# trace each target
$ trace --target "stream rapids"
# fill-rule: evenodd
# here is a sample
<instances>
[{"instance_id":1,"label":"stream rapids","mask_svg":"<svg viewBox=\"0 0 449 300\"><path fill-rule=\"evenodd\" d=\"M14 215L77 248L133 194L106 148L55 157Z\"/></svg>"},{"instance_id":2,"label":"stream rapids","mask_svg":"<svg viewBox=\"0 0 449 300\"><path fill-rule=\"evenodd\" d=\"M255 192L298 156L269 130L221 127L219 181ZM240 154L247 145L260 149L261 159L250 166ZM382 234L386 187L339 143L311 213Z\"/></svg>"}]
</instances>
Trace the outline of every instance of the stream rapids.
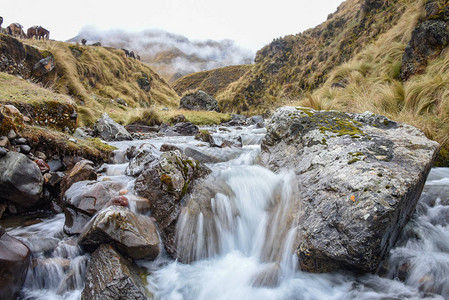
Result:
<instances>
[{"instance_id":1,"label":"stream rapids","mask_svg":"<svg viewBox=\"0 0 449 300\"><path fill-rule=\"evenodd\" d=\"M300 271L294 251L297 224L291 213L293 200L296 194L293 173L288 171L276 174L257 164L261 141L266 131L257 127L231 128L221 131L216 127L205 128L222 138L233 138L241 136L243 148L211 148L191 137L160 137L148 140L139 140L109 143L118 148L115 163L103 166L104 171L98 180L106 179L124 183L132 193L135 179L124 174L127 164L124 153L128 147L149 143L159 149L162 144L172 144L182 149L189 147L214 158L217 162L205 164L213 171L205 181L209 192L202 196L199 203L187 200L177 223L177 239L178 249L187 262L176 261L163 252L155 261L136 261L146 275L146 287L155 299L171 300L292 299L449 299L449 168L435 168L431 171L413 217L404 230L400 239L388 256L377 274L362 275L346 271L326 274L313 274ZM64 214L40 216L31 222L3 225L8 233L24 242L32 251L32 263L19 299L80 299L89 257L78 245L76 236L70 237L63 232ZM211 206L212 215L200 209L202 205Z\"/></svg>"}]
</instances>

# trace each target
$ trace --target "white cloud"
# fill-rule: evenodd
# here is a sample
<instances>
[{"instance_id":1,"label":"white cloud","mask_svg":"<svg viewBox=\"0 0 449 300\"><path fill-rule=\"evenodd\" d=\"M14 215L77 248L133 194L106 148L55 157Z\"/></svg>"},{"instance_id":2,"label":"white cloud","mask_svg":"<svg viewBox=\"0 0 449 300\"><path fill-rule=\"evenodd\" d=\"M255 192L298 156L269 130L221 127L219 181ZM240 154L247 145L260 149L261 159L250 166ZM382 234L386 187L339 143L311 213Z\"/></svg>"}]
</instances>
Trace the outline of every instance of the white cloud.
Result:
<instances>
[{"instance_id":1,"label":"white cloud","mask_svg":"<svg viewBox=\"0 0 449 300\"><path fill-rule=\"evenodd\" d=\"M170 32L182 34L191 39L212 39L216 40L231 39L236 41L240 45L256 50L268 43L273 39L284 35L297 33L314 26L325 20L328 14L334 12L341 0L320 0L316 1L302 0L281 0L271 1L249 0L219 0L135 0L131 1L81 0L76 1L44 0L37 1L25 0L18 1L3 1L1 12L5 26L13 22L19 22L27 28L33 25L42 25L51 31L51 37L60 40L65 40L74 36L86 25L93 25L102 30L118 28L134 31L139 31L152 28L160 28Z\"/></svg>"}]
</instances>

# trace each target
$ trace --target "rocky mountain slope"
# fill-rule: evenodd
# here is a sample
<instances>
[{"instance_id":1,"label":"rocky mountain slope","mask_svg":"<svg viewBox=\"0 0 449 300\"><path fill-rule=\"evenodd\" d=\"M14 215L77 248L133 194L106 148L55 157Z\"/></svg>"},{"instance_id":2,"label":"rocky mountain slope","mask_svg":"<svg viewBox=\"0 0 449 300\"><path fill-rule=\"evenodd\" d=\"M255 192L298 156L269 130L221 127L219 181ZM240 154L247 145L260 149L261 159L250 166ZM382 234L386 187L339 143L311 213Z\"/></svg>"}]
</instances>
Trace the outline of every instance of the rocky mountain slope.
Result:
<instances>
[{"instance_id":1,"label":"rocky mountain slope","mask_svg":"<svg viewBox=\"0 0 449 300\"><path fill-rule=\"evenodd\" d=\"M5 72L38 82L55 91L72 97L78 106L78 119L79 125L91 124L104 112L109 113L111 117L124 123L140 109L155 105L173 107L177 106L179 98L170 85L149 67L137 60L125 56L124 51L117 49L98 46L83 46L55 41L18 40L6 35L0 35L1 43L1 56L0 71ZM41 60L48 58L39 74L33 66Z\"/></svg>"},{"instance_id":2,"label":"rocky mountain slope","mask_svg":"<svg viewBox=\"0 0 449 300\"><path fill-rule=\"evenodd\" d=\"M147 30L136 33L132 33L121 30L117 30L101 31L94 28L84 28L77 36L67 41L70 42L79 42L84 38L88 43L100 42L102 45L132 50L140 55L142 61L149 64L157 73L170 82L172 82L184 75L188 74L232 65L249 64L253 62L254 54L252 51L241 48L232 41L228 40L218 41L209 40L203 41L192 41L181 35L174 34L161 30Z\"/></svg>"},{"instance_id":3,"label":"rocky mountain slope","mask_svg":"<svg viewBox=\"0 0 449 300\"><path fill-rule=\"evenodd\" d=\"M319 86L327 79L329 71L341 64L348 61L381 34L392 28L403 14L409 1L401 0L386 1L382 0L347 0L339 6L336 12L329 15L328 20L316 27L295 35L291 35L276 39L271 43L257 52L253 71L242 77L240 81L235 83L220 97L223 106L237 108L244 111L257 108L259 110L268 109L273 105L270 99L284 97L298 97Z\"/></svg>"}]
</instances>

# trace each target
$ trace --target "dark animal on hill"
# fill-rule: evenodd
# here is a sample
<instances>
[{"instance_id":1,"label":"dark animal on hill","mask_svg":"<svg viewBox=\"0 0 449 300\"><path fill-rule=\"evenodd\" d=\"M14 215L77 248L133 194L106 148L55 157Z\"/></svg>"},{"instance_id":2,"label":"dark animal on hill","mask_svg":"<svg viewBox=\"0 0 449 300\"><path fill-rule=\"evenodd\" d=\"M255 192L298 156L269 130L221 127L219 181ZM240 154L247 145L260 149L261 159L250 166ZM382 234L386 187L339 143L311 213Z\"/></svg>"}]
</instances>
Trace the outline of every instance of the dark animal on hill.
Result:
<instances>
[{"instance_id":1,"label":"dark animal on hill","mask_svg":"<svg viewBox=\"0 0 449 300\"><path fill-rule=\"evenodd\" d=\"M136 54L137 61L138 59L140 62L141 58L140 55Z\"/></svg>"},{"instance_id":2,"label":"dark animal on hill","mask_svg":"<svg viewBox=\"0 0 449 300\"><path fill-rule=\"evenodd\" d=\"M37 30L39 26L33 26L29 28L28 27L27 34L27 38L32 39L30 38L36 37L36 38L38 37Z\"/></svg>"},{"instance_id":3,"label":"dark animal on hill","mask_svg":"<svg viewBox=\"0 0 449 300\"><path fill-rule=\"evenodd\" d=\"M135 55L134 51L130 51L129 56L131 58L135 59L136 58Z\"/></svg>"},{"instance_id":4,"label":"dark animal on hill","mask_svg":"<svg viewBox=\"0 0 449 300\"><path fill-rule=\"evenodd\" d=\"M87 40L83 38L81 41L82 45L85 46L87 42Z\"/></svg>"},{"instance_id":5,"label":"dark animal on hill","mask_svg":"<svg viewBox=\"0 0 449 300\"><path fill-rule=\"evenodd\" d=\"M1 27L1 26L3 22L3 17L0 16L0 29Z\"/></svg>"},{"instance_id":6,"label":"dark animal on hill","mask_svg":"<svg viewBox=\"0 0 449 300\"><path fill-rule=\"evenodd\" d=\"M46 29L40 26L39 26L37 30L37 33L38 39L46 39L48 40L50 35L50 31L49 31Z\"/></svg>"},{"instance_id":7,"label":"dark animal on hill","mask_svg":"<svg viewBox=\"0 0 449 300\"><path fill-rule=\"evenodd\" d=\"M19 37L24 38L25 36L25 34L22 28L24 27L18 23L11 23L7 28L8 34L9 34L15 37Z\"/></svg>"},{"instance_id":8,"label":"dark animal on hill","mask_svg":"<svg viewBox=\"0 0 449 300\"><path fill-rule=\"evenodd\" d=\"M121 50L125 52L125 56L128 57L129 57L129 52L130 54L129 50L122 48Z\"/></svg>"},{"instance_id":9,"label":"dark animal on hill","mask_svg":"<svg viewBox=\"0 0 449 300\"><path fill-rule=\"evenodd\" d=\"M27 31L27 37L30 38L36 37L38 39L49 39L49 31L44 28L41 26L31 26Z\"/></svg>"}]
</instances>

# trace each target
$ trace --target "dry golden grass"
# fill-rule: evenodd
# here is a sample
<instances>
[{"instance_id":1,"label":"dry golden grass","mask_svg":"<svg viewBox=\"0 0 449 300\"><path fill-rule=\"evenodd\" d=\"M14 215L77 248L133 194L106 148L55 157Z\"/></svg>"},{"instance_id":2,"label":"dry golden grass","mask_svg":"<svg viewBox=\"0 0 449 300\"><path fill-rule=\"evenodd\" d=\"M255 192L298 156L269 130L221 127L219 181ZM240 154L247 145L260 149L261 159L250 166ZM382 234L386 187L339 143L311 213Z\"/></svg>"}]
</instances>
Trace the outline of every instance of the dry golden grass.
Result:
<instances>
[{"instance_id":1,"label":"dry golden grass","mask_svg":"<svg viewBox=\"0 0 449 300\"><path fill-rule=\"evenodd\" d=\"M72 96L78 104L80 112L79 125L89 125L105 111L118 122L125 123L128 118L139 110L154 105L173 107L177 106L179 98L172 88L146 65L137 60L127 58L122 50L103 47L83 46L54 41L23 40L27 43L52 53L55 59L56 65L57 79L52 87L55 91ZM138 86L138 79L147 76L151 83L151 88L148 93ZM127 106L122 105L113 100L120 98L126 102Z\"/></svg>"},{"instance_id":2,"label":"dry golden grass","mask_svg":"<svg viewBox=\"0 0 449 300\"><path fill-rule=\"evenodd\" d=\"M53 101L74 104L74 102L69 96L52 92L51 90L43 88L40 86L14 76L1 72L0 73L0 101L5 102L16 102L29 103L31 104L40 102Z\"/></svg>"},{"instance_id":3,"label":"dry golden grass","mask_svg":"<svg viewBox=\"0 0 449 300\"><path fill-rule=\"evenodd\" d=\"M365 49L350 61L334 69L322 87L292 104L307 106L317 109L332 109L355 112L369 111L384 115L394 120L407 123L418 127L430 138L439 142L442 148L438 164L443 165L449 165L449 51L443 52L440 57L429 62L424 74L412 76L408 81L402 82L398 80L403 51L418 20L422 19L425 0L410 2L406 11L396 26L386 33L380 36L378 41ZM342 82L346 86L342 88L331 87L336 82Z\"/></svg>"},{"instance_id":4,"label":"dry golden grass","mask_svg":"<svg viewBox=\"0 0 449 300\"><path fill-rule=\"evenodd\" d=\"M158 114L163 122L169 123L172 118L177 115L181 114L185 116L187 121L191 122L198 125L209 125L218 124L229 121L231 119L231 115L227 113L221 113L213 111L196 111L184 110L181 109L177 110L161 111Z\"/></svg>"},{"instance_id":5,"label":"dry golden grass","mask_svg":"<svg viewBox=\"0 0 449 300\"><path fill-rule=\"evenodd\" d=\"M185 94L185 92L193 89L196 90L202 90L214 97L223 90L231 83L237 80L245 74L251 67L251 65L237 65L206 71L204 71L186 75L175 81L172 85L175 91L180 95Z\"/></svg>"}]
</instances>

